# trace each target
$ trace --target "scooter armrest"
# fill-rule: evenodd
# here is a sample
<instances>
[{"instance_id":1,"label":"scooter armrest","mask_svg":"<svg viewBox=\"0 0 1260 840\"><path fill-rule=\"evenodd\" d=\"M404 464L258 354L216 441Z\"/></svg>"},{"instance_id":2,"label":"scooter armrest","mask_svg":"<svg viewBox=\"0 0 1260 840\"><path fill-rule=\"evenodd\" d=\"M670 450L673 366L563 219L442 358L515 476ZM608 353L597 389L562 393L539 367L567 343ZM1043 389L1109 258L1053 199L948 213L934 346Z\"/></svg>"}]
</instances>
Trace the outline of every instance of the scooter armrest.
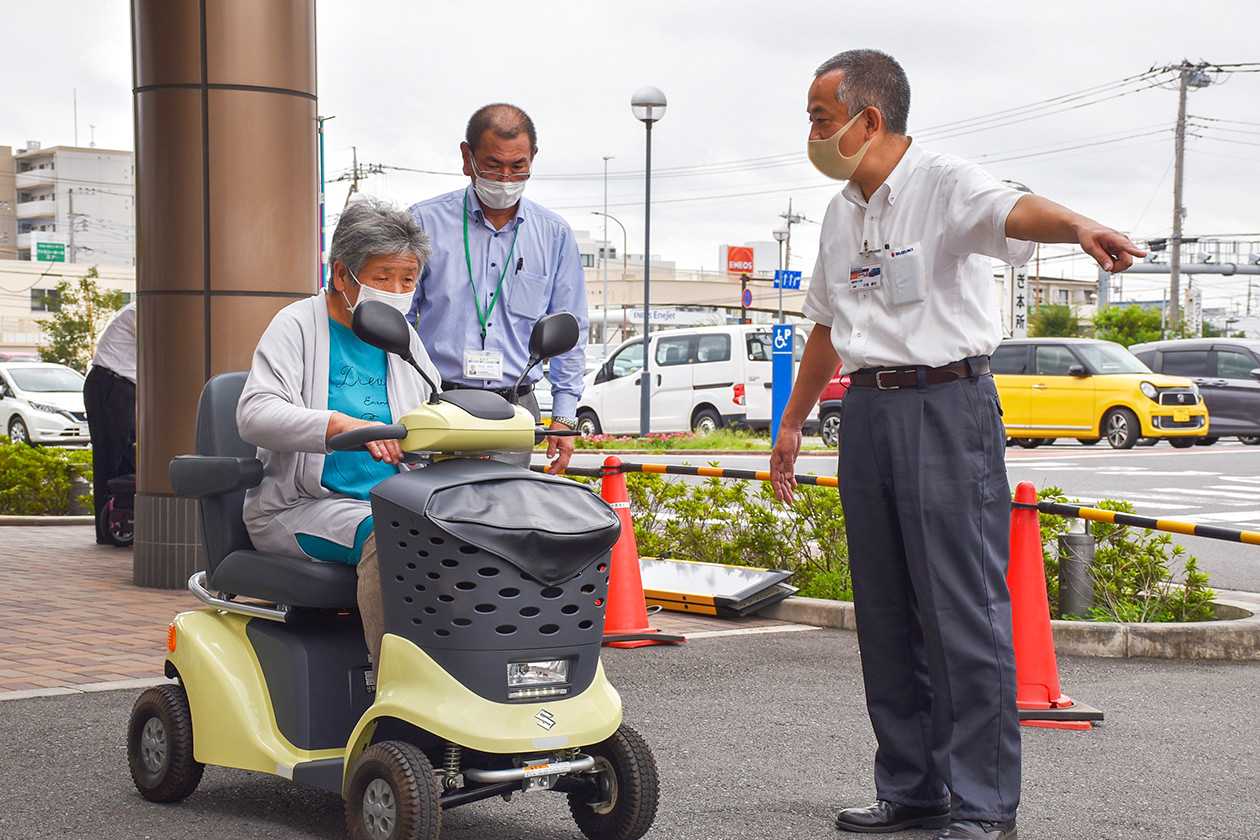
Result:
<instances>
[{"instance_id":1,"label":"scooter armrest","mask_svg":"<svg viewBox=\"0 0 1260 840\"><path fill-rule=\"evenodd\" d=\"M192 455L178 455L172 461L169 468L169 475L174 493L178 496L203 498L216 496L256 486L261 482L263 472L262 463L255 457L245 457Z\"/></svg>"}]
</instances>

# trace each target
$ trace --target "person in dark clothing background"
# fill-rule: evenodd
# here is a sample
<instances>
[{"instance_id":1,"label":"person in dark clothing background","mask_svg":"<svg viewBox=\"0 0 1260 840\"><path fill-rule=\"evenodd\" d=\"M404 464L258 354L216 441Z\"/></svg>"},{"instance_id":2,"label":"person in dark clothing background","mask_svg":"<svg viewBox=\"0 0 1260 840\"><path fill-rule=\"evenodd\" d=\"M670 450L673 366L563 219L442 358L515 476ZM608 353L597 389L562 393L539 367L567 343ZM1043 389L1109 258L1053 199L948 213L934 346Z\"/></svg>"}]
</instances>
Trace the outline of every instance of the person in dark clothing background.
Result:
<instances>
[{"instance_id":1,"label":"person in dark clothing background","mask_svg":"<svg viewBox=\"0 0 1260 840\"><path fill-rule=\"evenodd\" d=\"M109 499L108 481L112 478L135 473L137 352L136 347L136 304L132 301L117 312L99 336L92 364L84 383L84 399L92 447L94 511L96 515L96 543L109 545L113 544L102 530L100 512Z\"/></svg>"}]
</instances>

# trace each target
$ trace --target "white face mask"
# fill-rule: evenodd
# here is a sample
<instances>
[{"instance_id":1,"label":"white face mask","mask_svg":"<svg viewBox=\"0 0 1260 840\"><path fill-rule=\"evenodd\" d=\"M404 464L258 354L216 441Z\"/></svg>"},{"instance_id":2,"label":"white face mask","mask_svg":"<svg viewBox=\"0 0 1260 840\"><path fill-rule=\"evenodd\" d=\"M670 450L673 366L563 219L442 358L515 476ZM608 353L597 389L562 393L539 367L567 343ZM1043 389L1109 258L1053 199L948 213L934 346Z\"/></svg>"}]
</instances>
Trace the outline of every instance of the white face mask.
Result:
<instances>
[{"instance_id":1,"label":"white face mask","mask_svg":"<svg viewBox=\"0 0 1260 840\"><path fill-rule=\"evenodd\" d=\"M476 174L474 186L477 197L483 206L500 210L507 209L517 204L522 196L526 183L525 181L491 181Z\"/></svg>"},{"instance_id":2,"label":"white face mask","mask_svg":"<svg viewBox=\"0 0 1260 840\"><path fill-rule=\"evenodd\" d=\"M853 156L846 156L839 151L840 138L866 113L864 108L844 126L828 138L808 141L808 155L812 164L825 176L837 180L846 181L852 178L874 137L870 138Z\"/></svg>"},{"instance_id":3,"label":"white face mask","mask_svg":"<svg viewBox=\"0 0 1260 840\"><path fill-rule=\"evenodd\" d=\"M343 289L342 294L351 310L360 303L366 300L374 300L384 303L401 312L404 316L408 314L413 301L414 293L410 292L395 293L383 290L361 283L355 274L347 266L347 271L359 288L359 292L355 306L351 305Z\"/></svg>"}]
</instances>

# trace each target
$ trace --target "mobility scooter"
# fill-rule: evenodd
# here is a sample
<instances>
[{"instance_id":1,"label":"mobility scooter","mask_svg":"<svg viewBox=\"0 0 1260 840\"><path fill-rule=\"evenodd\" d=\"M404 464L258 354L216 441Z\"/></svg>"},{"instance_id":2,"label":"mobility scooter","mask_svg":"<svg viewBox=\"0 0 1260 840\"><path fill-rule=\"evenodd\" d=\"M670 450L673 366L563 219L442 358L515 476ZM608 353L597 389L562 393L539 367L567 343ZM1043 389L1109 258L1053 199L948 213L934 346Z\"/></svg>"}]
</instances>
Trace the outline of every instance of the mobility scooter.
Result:
<instances>
[{"instance_id":1,"label":"mobility scooter","mask_svg":"<svg viewBox=\"0 0 1260 840\"><path fill-rule=\"evenodd\" d=\"M198 499L209 565L188 583L205 607L178 615L170 626L165 674L176 681L146 690L134 704L127 735L130 772L141 795L155 802L177 802L195 791L206 764L260 771L339 793L346 801L348 836L376 840L437 839L444 809L497 796L540 791L563 792L578 829L592 840L637 840L652 826L658 799L657 768L648 744L623 722L620 697L607 681L599 658L611 555L621 524L612 508L584 485L486 458L491 453L530 450L543 433L526 410L493 392L464 390L438 395L391 425L361 429L333 438L333 447L348 450L370 439L400 438L404 452L430 455L433 463L383 480L370 494L378 545L385 631L378 672L374 675L357 611L354 567L254 551L241 517L243 492L261 479L261 464L236 431L235 411L246 373L220 373L205 385L198 408L195 455L177 457L170 466L174 491ZM364 301L354 311L354 330L361 339L409 360L407 322L387 305ZM530 367L573 346L578 336L576 319L564 312L539 320L530 339Z\"/></svg>"}]
</instances>

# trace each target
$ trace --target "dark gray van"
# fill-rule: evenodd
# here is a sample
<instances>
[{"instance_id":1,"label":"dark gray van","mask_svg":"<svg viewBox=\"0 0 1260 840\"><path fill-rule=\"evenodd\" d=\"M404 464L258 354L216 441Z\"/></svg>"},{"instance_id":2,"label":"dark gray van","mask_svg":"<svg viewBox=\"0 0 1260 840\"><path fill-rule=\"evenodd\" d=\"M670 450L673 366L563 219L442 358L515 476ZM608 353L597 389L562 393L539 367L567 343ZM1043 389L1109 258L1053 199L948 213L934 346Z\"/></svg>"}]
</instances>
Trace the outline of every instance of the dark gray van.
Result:
<instances>
[{"instance_id":1,"label":"dark gray van","mask_svg":"<svg viewBox=\"0 0 1260 840\"><path fill-rule=\"evenodd\" d=\"M1129 350L1155 372L1190 378L1197 384L1209 413L1210 433L1198 442L1207 445L1224 436L1235 436L1248 445L1260 445L1260 340L1231 338L1202 338L1158 341L1131 345Z\"/></svg>"}]
</instances>

